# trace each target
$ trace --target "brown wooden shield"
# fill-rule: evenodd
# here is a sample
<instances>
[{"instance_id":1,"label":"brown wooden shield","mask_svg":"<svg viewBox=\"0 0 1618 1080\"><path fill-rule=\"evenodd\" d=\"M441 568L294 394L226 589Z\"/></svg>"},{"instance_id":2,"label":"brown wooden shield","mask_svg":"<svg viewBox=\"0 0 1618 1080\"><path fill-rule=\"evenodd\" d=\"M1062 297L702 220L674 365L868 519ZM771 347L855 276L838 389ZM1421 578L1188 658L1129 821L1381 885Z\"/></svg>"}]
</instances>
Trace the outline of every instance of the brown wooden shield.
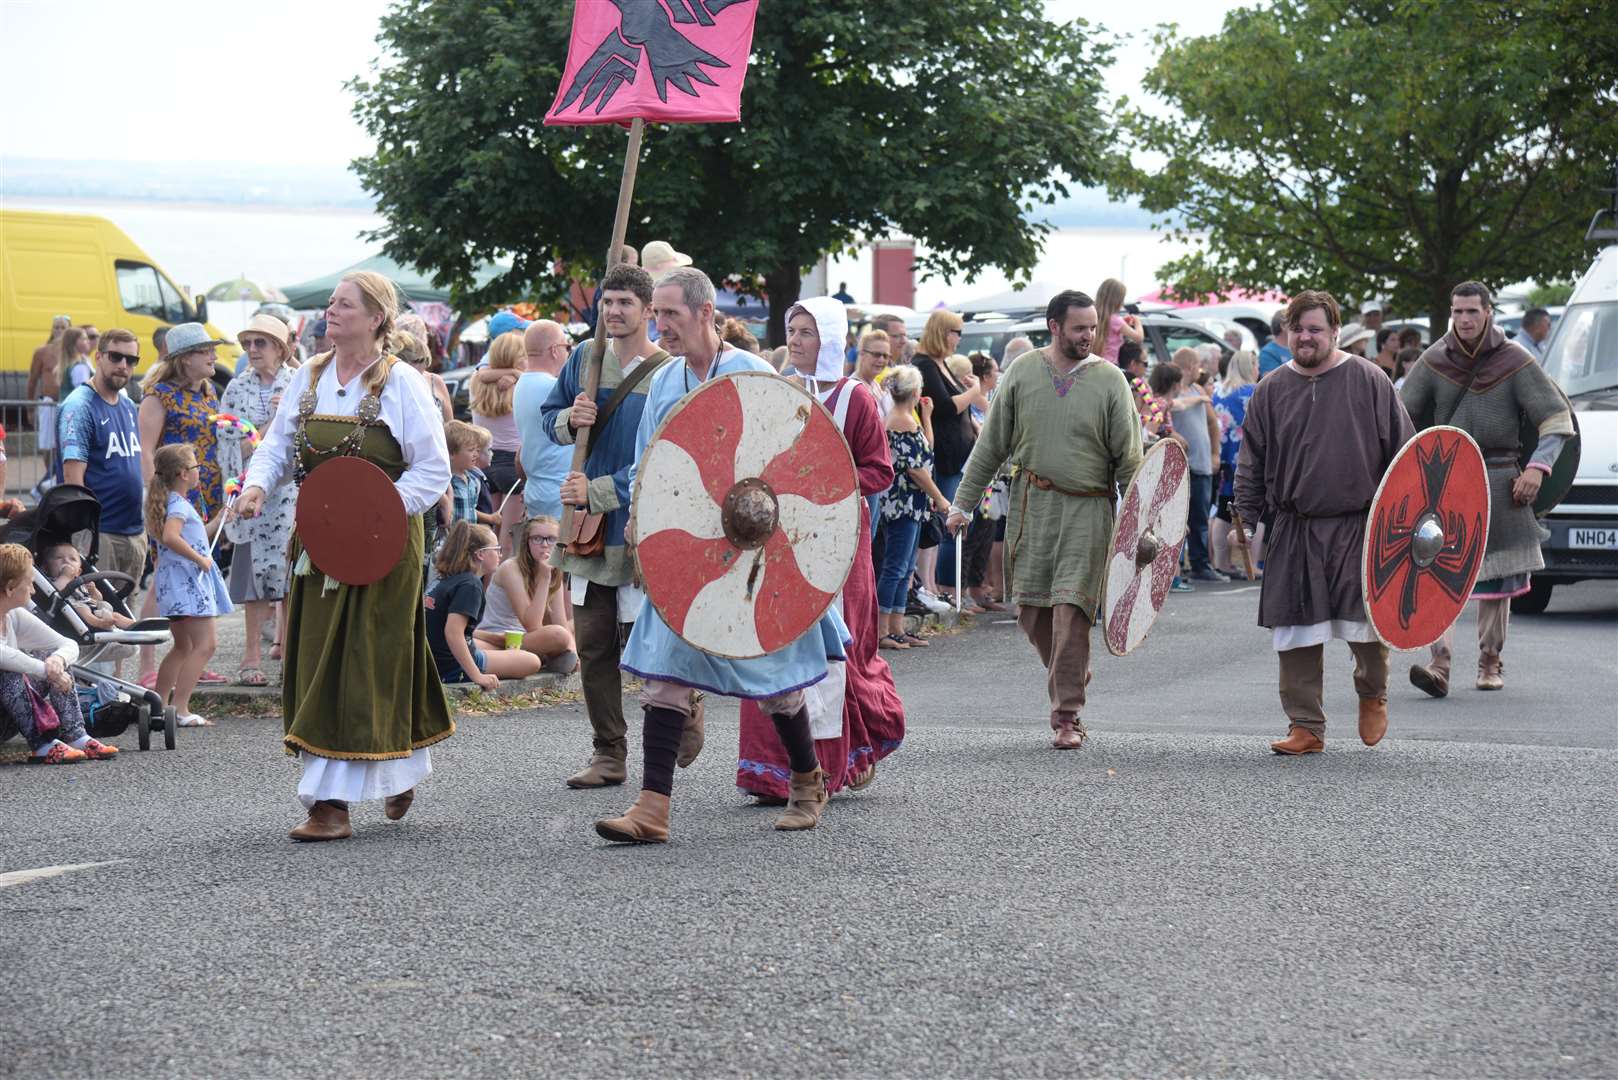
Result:
<instances>
[{"instance_id":1,"label":"brown wooden shield","mask_svg":"<svg viewBox=\"0 0 1618 1080\"><path fill-rule=\"evenodd\" d=\"M1402 448L1385 473L1369 512L1363 552L1363 587L1368 618L1379 637L1390 647L1409 650L1429 645L1454 623L1469 598L1483 561L1488 536L1490 499L1485 461L1475 441L1461 428L1441 426L1424 430Z\"/></svg>"},{"instance_id":2,"label":"brown wooden shield","mask_svg":"<svg viewBox=\"0 0 1618 1080\"><path fill-rule=\"evenodd\" d=\"M378 466L358 457L342 456L325 461L308 473L300 487L294 515L298 536L316 569L345 585L360 586L376 583L394 569L405 549L407 518L403 502L390 478Z\"/></svg>"},{"instance_id":3,"label":"brown wooden shield","mask_svg":"<svg viewBox=\"0 0 1618 1080\"><path fill-rule=\"evenodd\" d=\"M711 379L684 397L663 421L637 467L632 514L637 560L648 598L673 632L695 648L716 656L739 659L772 653L808 632L834 602L852 566L858 540L861 501L852 456L830 413L808 393L772 373L746 372Z\"/></svg>"},{"instance_id":4,"label":"brown wooden shield","mask_svg":"<svg viewBox=\"0 0 1618 1080\"><path fill-rule=\"evenodd\" d=\"M1151 447L1125 494L1109 546L1105 585L1101 607L1104 615L1104 637L1110 653L1125 656L1145 640L1161 609L1179 565L1181 549L1187 536L1190 498L1190 476L1185 452L1175 441L1164 440Z\"/></svg>"}]
</instances>

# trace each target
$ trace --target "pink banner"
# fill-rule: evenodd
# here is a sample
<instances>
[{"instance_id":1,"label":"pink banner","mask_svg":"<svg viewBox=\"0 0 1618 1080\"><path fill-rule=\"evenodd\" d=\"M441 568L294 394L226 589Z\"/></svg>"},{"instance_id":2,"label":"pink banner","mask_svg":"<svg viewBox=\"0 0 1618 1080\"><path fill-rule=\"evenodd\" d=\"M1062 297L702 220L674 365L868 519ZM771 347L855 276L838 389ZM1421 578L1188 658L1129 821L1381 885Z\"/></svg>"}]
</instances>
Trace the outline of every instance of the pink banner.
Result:
<instances>
[{"instance_id":1,"label":"pink banner","mask_svg":"<svg viewBox=\"0 0 1618 1080\"><path fill-rule=\"evenodd\" d=\"M636 118L663 123L737 122L740 116L740 98L749 56L759 0L576 0L568 56L558 94L544 121L546 125L624 123Z\"/></svg>"}]
</instances>

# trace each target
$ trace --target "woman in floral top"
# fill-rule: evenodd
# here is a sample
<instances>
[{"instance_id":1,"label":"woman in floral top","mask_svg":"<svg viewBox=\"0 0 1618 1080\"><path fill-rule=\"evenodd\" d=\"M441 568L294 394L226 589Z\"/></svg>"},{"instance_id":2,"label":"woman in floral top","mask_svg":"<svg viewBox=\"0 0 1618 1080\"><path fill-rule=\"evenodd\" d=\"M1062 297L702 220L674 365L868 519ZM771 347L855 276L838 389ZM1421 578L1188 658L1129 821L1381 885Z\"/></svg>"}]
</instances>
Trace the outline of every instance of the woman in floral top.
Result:
<instances>
[{"instance_id":1,"label":"woman in floral top","mask_svg":"<svg viewBox=\"0 0 1618 1080\"><path fill-rule=\"evenodd\" d=\"M949 505L933 478L933 451L921 428L927 417L918 420L916 411L922 388L921 373L912 365L896 365L884 382L894 401L887 419L887 433L895 480L882 498L885 544L878 582L880 648L899 649L927 645L924 639L905 632L904 620L910 580L914 571L921 528L934 511L943 513ZM930 402L922 398L919 403L924 413L930 414Z\"/></svg>"}]
</instances>

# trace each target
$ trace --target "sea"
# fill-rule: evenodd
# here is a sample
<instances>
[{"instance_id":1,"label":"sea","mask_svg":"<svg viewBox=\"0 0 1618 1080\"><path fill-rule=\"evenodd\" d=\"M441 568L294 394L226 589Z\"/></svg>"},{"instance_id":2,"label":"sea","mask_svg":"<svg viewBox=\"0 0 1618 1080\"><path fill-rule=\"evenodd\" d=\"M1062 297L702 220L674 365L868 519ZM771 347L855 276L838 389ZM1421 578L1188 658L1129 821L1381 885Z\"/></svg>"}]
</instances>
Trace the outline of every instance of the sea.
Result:
<instances>
[{"instance_id":1,"label":"sea","mask_svg":"<svg viewBox=\"0 0 1618 1080\"><path fill-rule=\"evenodd\" d=\"M90 214L113 220L191 295L206 291L215 284L241 277L280 287L328 274L378 253L381 246L363 235L382 226L383 218L364 209L241 204L90 200L19 197L0 200L6 208ZM1051 231L1029 280L1092 291L1108 276L1124 281L1131 297L1159 288L1158 267L1192 249L1194 242L1176 241L1148 228L1081 227ZM1003 273L986 270L969 282L964 276L918 280L914 305L919 311L1000 292L1012 286ZM830 292L845 281L857 301L871 301L872 259L868 248L849 256L829 258L821 270ZM210 317L222 330L233 333L245 325L256 303L210 303Z\"/></svg>"}]
</instances>

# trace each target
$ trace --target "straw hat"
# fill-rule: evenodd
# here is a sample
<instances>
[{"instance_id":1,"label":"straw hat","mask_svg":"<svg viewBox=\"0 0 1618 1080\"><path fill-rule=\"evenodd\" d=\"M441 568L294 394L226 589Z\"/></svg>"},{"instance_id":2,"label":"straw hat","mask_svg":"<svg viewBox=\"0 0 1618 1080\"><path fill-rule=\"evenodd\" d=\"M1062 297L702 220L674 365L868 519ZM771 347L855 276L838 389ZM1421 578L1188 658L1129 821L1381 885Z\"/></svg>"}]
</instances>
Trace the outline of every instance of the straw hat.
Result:
<instances>
[{"instance_id":1,"label":"straw hat","mask_svg":"<svg viewBox=\"0 0 1618 1080\"><path fill-rule=\"evenodd\" d=\"M256 314L247 326L237 334L237 342L245 348L246 344L242 339L250 334L263 334L279 342L285 352L290 350L290 337L288 327L279 319L272 315L264 314Z\"/></svg>"},{"instance_id":2,"label":"straw hat","mask_svg":"<svg viewBox=\"0 0 1618 1080\"><path fill-rule=\"evenodd\" d=\"M656 278L670 270L680 267L691 265L693 261L690 256L677 251L666 241L658 240L646 243L641 253L641 266Z\"/></svg>"}]
</instances>

